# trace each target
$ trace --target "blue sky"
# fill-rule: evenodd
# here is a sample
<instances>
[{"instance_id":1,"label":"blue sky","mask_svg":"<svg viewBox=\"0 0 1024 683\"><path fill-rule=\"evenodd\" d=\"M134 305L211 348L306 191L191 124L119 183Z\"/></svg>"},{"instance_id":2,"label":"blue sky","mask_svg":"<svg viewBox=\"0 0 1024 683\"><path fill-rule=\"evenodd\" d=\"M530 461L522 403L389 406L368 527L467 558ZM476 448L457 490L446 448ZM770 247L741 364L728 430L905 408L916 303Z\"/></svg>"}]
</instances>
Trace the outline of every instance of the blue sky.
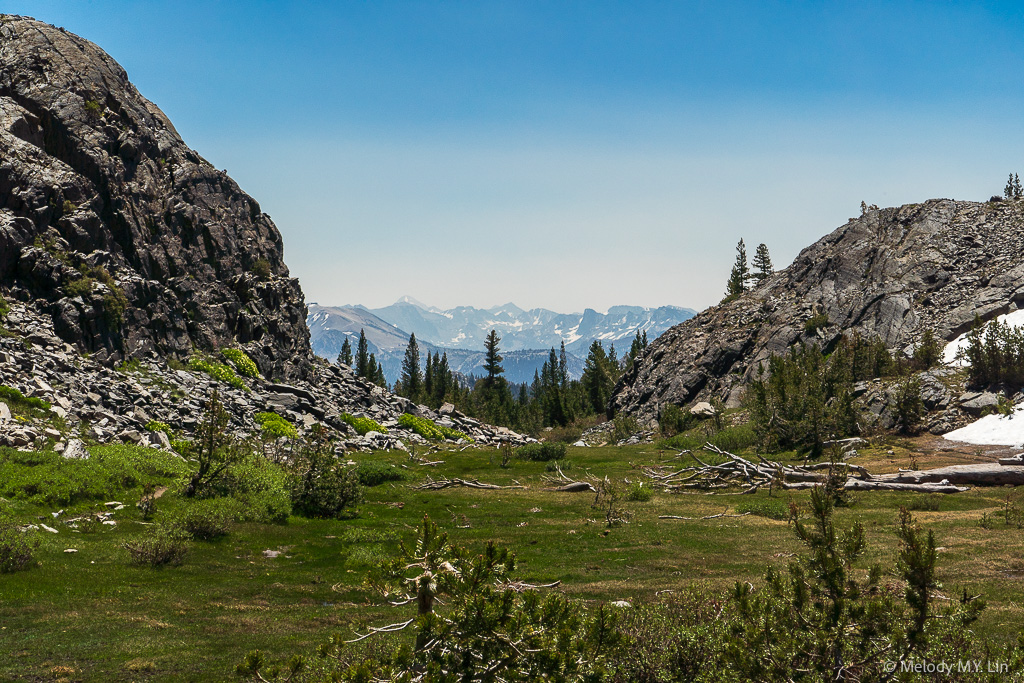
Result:
<instances>
[{"instance_id":1,"label":"blue sky","mask_svg":"<svg viewBox=\"0 0 1024 683\"><path fill-rule=\"evenodd\" d=\"M706 306L721 299L738 238L767 243L779 268L788 264L799 250L859 213L860 200L886 207L940 196L981 201L1001 191L1007 172L1024 170L1019 120L1024 103L1024 7L1008 2L347 2L0 0L0 10L34 16L93 40L122 64L140 90L166 112L189 145L235 178L271 214L285 238L286 260L312 302L386 305L405 293L436 306L515 304L566 311L620 304Z\"/></svg>"}]
</instances>

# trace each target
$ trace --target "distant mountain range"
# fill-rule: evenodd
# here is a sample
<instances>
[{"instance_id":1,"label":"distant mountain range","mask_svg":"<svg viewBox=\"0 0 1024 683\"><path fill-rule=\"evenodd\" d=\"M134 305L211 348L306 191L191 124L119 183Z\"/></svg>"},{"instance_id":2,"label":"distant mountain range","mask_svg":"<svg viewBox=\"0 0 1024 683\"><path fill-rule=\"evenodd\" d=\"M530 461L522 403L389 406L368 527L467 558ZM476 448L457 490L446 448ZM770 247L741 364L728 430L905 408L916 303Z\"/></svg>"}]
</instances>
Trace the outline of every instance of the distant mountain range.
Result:
<instances>
[{"instance_id":1,"label":"distant mountain range","mask_svg":"<svg viewBox=\"0 0 1024 683\"><path fill-rule=\"evenodd\" d=\"M484 339L492 328L499 333L506 377L511 382L528 382L547 359L551 348L557 349L565 340L569 373L577 379L583 372L583 361L592 342L600 339L606 348L615 343L620 356L627 351L637 330L645 331L650 341L669 328L694 316L692 309L668 306L653 309L633 306L614 306L605 315L589 308L582 313L561 314L545 309L524 310L511 303L487 309L461 307L445 310L427 306L407 296L389 306L372 310L362 306L322 306L311 302L307 321L314 353L331 360L336 359L346 336L350 337L354 349L361 329L365 333L370 349L382 364L389 382L397 380L410 333L415 333L423 356L428 352L446 352L451 369L464 375L482 375Z\"/></svg>"}]
</instances>

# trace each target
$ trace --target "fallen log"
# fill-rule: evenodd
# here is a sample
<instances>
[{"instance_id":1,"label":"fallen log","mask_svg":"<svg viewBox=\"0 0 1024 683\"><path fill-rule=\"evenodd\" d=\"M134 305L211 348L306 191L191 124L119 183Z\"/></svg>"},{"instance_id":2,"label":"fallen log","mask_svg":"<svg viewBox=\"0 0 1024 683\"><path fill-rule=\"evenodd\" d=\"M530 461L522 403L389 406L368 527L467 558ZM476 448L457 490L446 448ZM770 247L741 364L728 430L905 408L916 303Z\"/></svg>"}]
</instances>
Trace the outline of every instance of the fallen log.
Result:
<instances>
[{"instance_id":1,"label":"fallen log","mask_svg":"<svg viewBox=\"0 0 1024 683\"><path fill-rule=\"evenodd\" d=\"M559 492L596 492L596 489L588 482L578 481L580 482L573 482L557 487L547 488L546 491Z\"/></svg>"},{"instance_id":2,"label":"fallen log","mask_svg":"<svg viewBox=\"0 0 1024 683\"><path fill-rule=\"evenodd\" d=\"M967 491L968 487L957 486L946 483L907 483L891 481L868 481L856 479L849 479L843 486L844 490L869 491L883 490L949 494ZM809 489L819 485L808 481L784 485L786 490Z\"/></svg>"},{"instance_id":3,"label":"fallen log","mask_svg":"<svg viewBox=\"0 0 1024 683\"><path fill-rule=\"evenodd\" d=\"M996 463L981 463L977 464L956 465L921 471L913 470L901 471L895 474L875 475L874 480L919 484L946 481L950 484L979 486L1024 485L1024 466L1015 466Z\"/></svg>"},{"instance_id":4,"label":"fallen log","mask_svg":"<svg viewBox=\"0 0 1024 683\"><path fill-rule=\"evenodd\" d=\"M550 483L559 485L544 490L556 492L595 492L597 491L590 482L573 480L565 475L561 469L556 463L557 476L544 476L543 478Z\"/></svg>"},{"instance_id":5,"label":"fallen log","mask_svg":"<svg viewBox=\"0 0 1024 683\"><path fill-rule=\"evenodd\" d=\"M490 490L511 489L525 489L528 487L520 485L504 486L479 482L478 480L450 479L447 478L438 480L428 479L428 481L418 486L411 487L415 490L438 490L455 487L464 487L476 489Z\"/></svg>"},{"instance_id":6,"label":"fallen log","mask_svg":"<svg viewBox=\"0 0 1024 683\"><path fill-rule=\"evenodd\" d=\"M691 517L668 515L660 515L658 519L687 520L706 520L729 517L741 517L750 515L752 513L748 512L735 514L728 514L724 512L718 514L699 517Z\"/></svg>"},{"instance_id":7,"label":"fallen log","mask_svg":"<svg viewBox=\"0 0 1024 683\"><path fill-rule=\"evenodd\" d=\"M845 490L885 490L936 493L953 493L963 491L969 486L1024 486L1024 463L1014 458L1006 458L999 462L952 466L920 471L903 471L893 474L873 475L863 467L846 463L820 463L808 465L787 465L769 460L758 454L756 463L707 443L702 450L726 458L726 462L712 464L702 461L694 452L684 451L678 455L689 454L699 465L688 467L644 467L640 472L667 491L701 490L710 492L741 487L741 493L753 493L766 486L789 490L809 488L826 483L830 476L843 478ZM849 477L854 472L858 478Z\"/></svg>"}]
</instances>

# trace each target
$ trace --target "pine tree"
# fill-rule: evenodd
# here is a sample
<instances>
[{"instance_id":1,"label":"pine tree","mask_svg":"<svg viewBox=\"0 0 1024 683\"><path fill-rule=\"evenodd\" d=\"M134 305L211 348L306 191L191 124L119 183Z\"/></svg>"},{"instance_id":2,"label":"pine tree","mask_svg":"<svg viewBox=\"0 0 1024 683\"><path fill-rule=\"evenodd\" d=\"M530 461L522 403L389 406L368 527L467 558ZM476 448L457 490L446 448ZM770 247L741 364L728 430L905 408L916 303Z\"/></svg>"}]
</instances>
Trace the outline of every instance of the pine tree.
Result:
<instances>
[{"instance_id":1,"label":"pine tree","mask_svg":"<svg viewBox=\"0 0 1024 683\"><path fill-rule=\"evenodd\" d=\"M436 365L436 355L428 351L424 372L423 391L424 401L432 407L434 407L434 389Z\"/></svg>"},{"instance_id":2,"label":"pine tree","mask_svg":"<svg viewBox=\"0 0 1024 683\"><path fill-rule=\"evenodd\" d=\"M1014 173L1014 198L1017 199L1021 198L1024 193L1024 189L1021 184L1018 174Z\"/></svg>"},{"instance_id":3,"label":"pine tree","mask_svg":"<svg viewBox=\"0 0 1024 683\"><path fill-rule=\"evenodd\" d=\"M758 284L768 277L773 273L773 267L767 246L762 242L757 248L752 263L753 267L757 269L757 272L750 275L750 278Z\"/></svg>"},{"instance_id":4,"label":"pine tree","mask_svg":"<svg viewBox=\"0 0 1024 683\"><path fill-rule=\"evenodd\" d=\"M357 348L357 352L355 360L356 366L356 376L372 379L370 375L368 344L363 330L361 329Z\"/></svg>"},{"instance_id":5,"label":"pine tree","mask_svg":"<svg viewBox=\"0 0 1024 683\"><path fill-rule=\"evenodd\" d=\"M736 249L737 253L735 262L728 281L726 293L727 297L735 297L742 293L746 290L746 282L749 276L749 270L744 242L742 237L737 245Z\"/></svg>"},{"instance_id":6,"label":"pine tree","mask_svg":"<svg viewBox=\"0 0 1024 683\"><path fill-rule=\"evenodd\" d=\"M353 359L352 356L352 349L349 337L346 335L340 352L337 359L337 363L343 365L351 367Z\"/></svg>"},{"instance_id":7,"label":"pine tree","mask_svg":"<svg viewBox=\"0 0 1024 683\"><path fill-rule=\"evenodd\" d=\"M454 378L450 370L448 362L446 350L442 355L438 365L438 369L435 375L435 402L439 405L444 402L449 392L454 389Z\"/></svg>"},{"instance_id":8,"label":"pine tree","mask_svg":"<svg viewBox=\"0 0 1024 683\"><path fill-rule=\"evenodd\" d=\"M376 361L375 354L371 353L370 352L367 364L367 379L381 387L387 388L387 382L382 365Z\"/></svg>"},{"instance_id":9,"label":"pine tree","mask_svg":"<svg viewBox=\"0 0 1024 683\"><path fill-rule=\"evenodd\" d=\"M590 347L582 377L580 381L585 394L586 401L589 405L589 412L598 413L604 413L614 385L612 363L599 341L595 340Z\"/></svg>"},{"instance_id":10,"label":"pine tree","mask_svg":"<svg viewBox=\"0 0 1024 683\"><path fill-rule=\"evenodd\" d=\"M413 332L410 337L402 364L401 374L400 378L404 396L414 401L418 401L423 388L423 377L420 368L418 344Z\"/></svg>"},{"instance_id":11,"label":"pine tree","mask_svg":"<svg viewBox=\"0 0 1024 683\"><path fill-rule=\"evenodd\" d=\"M497 376L505 371L500 364L503 358L499 353L499 349L498 345L500 338L493 328L488 335L485 342L485 347L486 355L484 365L484 369L488 372L486 381L489 388L494 386Z\"/></svg>"},{"instance_id":12,"label":"pine tree","mask_svg":"<svg viewBox=\"0 0 1024 683\"><path fill-rule=\"evenodd\" d=\"M643 337L641 337L641 332L639 328L636 331L635 336L631 343L630 351L625 358L625 364L627 369L632 366L636 358L643 350L646 345L645 341L646 337L645 332Z\"/></svg>"},{"instance_id":13,"label":"pine tree","mask_svg":"<svg viewBox=\"0 0 1024 683\"><path fill-rule=\"evenodd\" d=\"M560 348L558 370L558 375L559 383L562 389L565 389L568 383L567 353L565 347L564 340L562 340Z\"/></svg>"}]
</instances>

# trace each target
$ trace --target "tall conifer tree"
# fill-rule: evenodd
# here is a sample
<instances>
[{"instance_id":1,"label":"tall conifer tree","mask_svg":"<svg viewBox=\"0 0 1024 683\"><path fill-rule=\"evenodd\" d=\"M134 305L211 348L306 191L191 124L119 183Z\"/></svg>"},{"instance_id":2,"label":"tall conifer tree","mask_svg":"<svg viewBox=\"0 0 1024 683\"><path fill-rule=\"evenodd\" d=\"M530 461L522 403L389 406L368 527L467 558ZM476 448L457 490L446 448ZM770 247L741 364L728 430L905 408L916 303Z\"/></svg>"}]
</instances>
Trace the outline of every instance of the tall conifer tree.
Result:
<instances>
[{"instance_id":1,"label":"tall conifer tree","mask_svg":"<svg viewBox=\"0 0 1024 683\"><path fill-rule=\"evenodd\" d=\"M504 372L501 362L503 359L499 352L499 346L500 338L492 328L485 341L485 357L484 368L487 372L487 377L486 379L488 387L493 387L498 375Z\"/></svg>"},{"instance_id":2,"label":"tall conifer tree","mask_svg":"<svg viewBox=\"0 0 1024 683\"><path fill-rule=\"evenodd\" d=\"M754 256L752 262L753 267L758 271L749 276L758 284L773 273L773 267L768 248L765 243L760 243L757 248Z\"/></svg>"},{"instance_id":3,"label":"tall conifer tree","mask_svg":"<svg viewBox=\"0 0 1024 683\"><path fill-rule=\"evenodd\" d=\"M363 377L372 380L374 379L370 374L370 368L369 363L370 355L368 351L368 343L363 330L361 329L357 348L357 352L355 360L356 366L355 370L358 377Z\"/></svg>"},{"instance_id":4,"label":"tall conifer tree","mask_svg":"<svg viewBox=\"0 0 1024 683\"><path fill-rule=\"evenodd\" d=\"M742 237L736 247L736 258L728 281L726 293L727 297L734 297L744 292L746 288L746 284L749 274L749 270L744 242Z\"/></svg>"},{"instance_id":5,"label":"tall conifer tree","mask_svg":"<svg viewBox=\"0 0 1024 683\"><path fill-rule=\"evenodd\" d=\"M423 376L420 368L418 344L414 333L411 333L403 361L400 379L404 396L414 401L419 401L423 386Z\"/></svg>"}]
</instances>

